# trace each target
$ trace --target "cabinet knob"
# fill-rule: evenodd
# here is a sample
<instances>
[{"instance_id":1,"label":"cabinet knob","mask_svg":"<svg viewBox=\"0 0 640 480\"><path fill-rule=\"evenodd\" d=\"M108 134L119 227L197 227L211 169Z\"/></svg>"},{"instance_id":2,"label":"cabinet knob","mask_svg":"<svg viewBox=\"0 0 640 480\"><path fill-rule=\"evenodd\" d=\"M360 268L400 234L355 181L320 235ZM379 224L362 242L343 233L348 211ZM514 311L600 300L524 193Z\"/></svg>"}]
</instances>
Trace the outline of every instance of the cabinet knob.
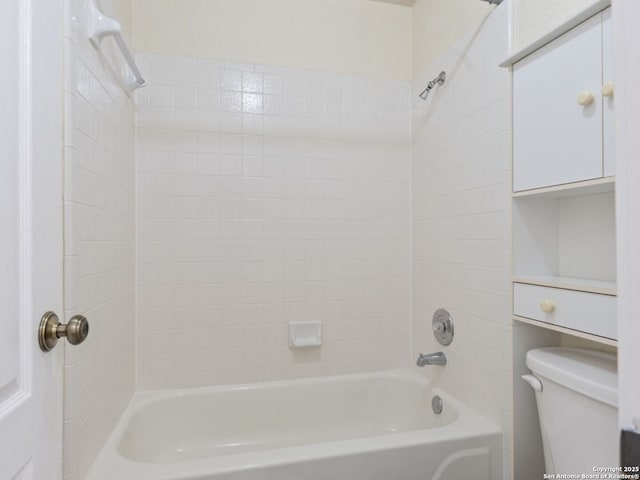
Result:
<instances>
[{"instance_id":1,"label":"cabinet knob","mask_svg":"<svg viewBox=\"0 0 640 480\"><path fill-rule=\"evenodd\" d=\"M612 81L608 81L603 84L601 91L602 96L607 97L612 97L614 94L614 86Z\"/></svg>"},{"instance_id":2,"label":"cabinet knob","mask_svg":"<svg viewBox=\"0 0 640 480\"><path fill-rule=\"evenodd\" d=\"M548 313L552 313L555 309L555 303L552 301L548 300L544 300L540 302L540 308L543 312Z\"/></svg>"},{"instance_id":3,"label":"cabinet knob","mask_svg":"<svg viewBox=\"0 0 640 480\"><path fill-rule=\"evenodd\" d=\"M594 100L595 98L592 92L588 91L584 91L579 94L577 98L577 102L579 105L586 106L590 105Z\"/></svg>"}]
</instances>

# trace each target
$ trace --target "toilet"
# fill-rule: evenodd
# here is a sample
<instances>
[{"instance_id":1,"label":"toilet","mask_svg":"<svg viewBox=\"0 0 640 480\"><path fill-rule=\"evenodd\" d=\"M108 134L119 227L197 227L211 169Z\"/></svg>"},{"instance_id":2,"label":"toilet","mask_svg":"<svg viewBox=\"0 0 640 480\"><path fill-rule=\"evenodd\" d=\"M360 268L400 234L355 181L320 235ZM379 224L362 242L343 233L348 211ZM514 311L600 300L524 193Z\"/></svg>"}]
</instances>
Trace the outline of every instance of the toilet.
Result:
<instances>
[{"instance_id":1,"label":"toilet","mask_svg":"<svg viewBox=\"0 0 640 480\"><path fill-rule=\"evenodd\" d=\"M536 399L542 436L546 474L593 474L595 467L619 465L619 440L617 411L617 375L616 356L609 353L573 348L548 347L528 351L526 357L526 364L533 374L521 376L535 389Z\"/></svg>"}]
</instances>

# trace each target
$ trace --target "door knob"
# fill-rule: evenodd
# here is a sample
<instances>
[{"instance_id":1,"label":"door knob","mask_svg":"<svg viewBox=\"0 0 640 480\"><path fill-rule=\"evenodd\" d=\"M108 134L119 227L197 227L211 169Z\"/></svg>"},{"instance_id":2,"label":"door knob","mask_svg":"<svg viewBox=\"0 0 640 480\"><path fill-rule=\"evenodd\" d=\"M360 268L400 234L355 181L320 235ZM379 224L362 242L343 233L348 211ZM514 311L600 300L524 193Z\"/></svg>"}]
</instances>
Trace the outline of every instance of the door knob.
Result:
<instances>
[{"instance_id":1,"label":"door knob","mask_svg":"<svg viewBox=\"0 0 640 480\"><path fill-rule=\"evenodd\" d=\"M81 344L87 338L89 330L89 324L86 318L81 315L76 315L71 318L67 324L60 323L58 316L53 312L49 311L44 314L41 320L38 332L39 345L42 351L47 352L53 349L57 343L59 338L66 337L68 342L73 345Z\"/></svg>"}]
</instances>

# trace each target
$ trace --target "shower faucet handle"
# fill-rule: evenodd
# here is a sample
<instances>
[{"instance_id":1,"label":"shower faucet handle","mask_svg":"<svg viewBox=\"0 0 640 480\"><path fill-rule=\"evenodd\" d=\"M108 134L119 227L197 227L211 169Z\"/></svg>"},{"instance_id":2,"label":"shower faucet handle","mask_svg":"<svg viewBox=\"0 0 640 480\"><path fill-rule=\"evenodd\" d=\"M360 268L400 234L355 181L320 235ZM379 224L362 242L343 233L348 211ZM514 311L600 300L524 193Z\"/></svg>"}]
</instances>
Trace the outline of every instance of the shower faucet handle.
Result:
<instances>
[{"instance_id":1,"label":"shower faucet handle","mask_svg":"<svg viewBox=\"0 0 640 480\"><path fill-rule=\"evenodd\" d=\"M447 322L438 322L432 324L432 328L435 334L447 332Z\"/></svg>"},{"instance_id":2,"label":"shower faucet handle","mask_svg":"<svg viewBox=\"0 0 640 480\"><path fill-rule=\"evenodd\" d=\"M438 309L434 314L432 320L432 330L435 337L440 344L447 347L452 342L454 333L453 321L451 316L447 310L443 309Z\"/></svg>"}]
</instances>

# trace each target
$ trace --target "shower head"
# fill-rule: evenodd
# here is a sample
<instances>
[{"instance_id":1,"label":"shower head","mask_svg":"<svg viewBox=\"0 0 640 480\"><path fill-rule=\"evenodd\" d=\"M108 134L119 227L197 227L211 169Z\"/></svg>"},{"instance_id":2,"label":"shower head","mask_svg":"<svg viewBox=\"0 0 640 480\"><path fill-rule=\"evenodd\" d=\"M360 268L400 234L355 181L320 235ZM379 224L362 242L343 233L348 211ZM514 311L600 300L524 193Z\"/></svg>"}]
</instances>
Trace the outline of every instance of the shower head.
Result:
<instances>
[{"instance_id":1,"label":"shower head","mask_svg":"<svg viewBox=\"0 0 640 480\"><path fill-rule=\"evenodd\" d=\"M493 5L493 4L497 5L501 4L503 0L480 0L483 1L488 2L488 3Z\"/></svg>"},{"instance_id":2,"label":"shower head","mask_svg":"<svg viewBox=\"0 0 640 480\"><path fill-rule=\"evenodd\" d=\"M418 95L422 100L426 100L430 92L435 86L444 84L446 79L446 71L441 71L438 76L428 83L427 87Z\"/></svg>"}]
</instances>

